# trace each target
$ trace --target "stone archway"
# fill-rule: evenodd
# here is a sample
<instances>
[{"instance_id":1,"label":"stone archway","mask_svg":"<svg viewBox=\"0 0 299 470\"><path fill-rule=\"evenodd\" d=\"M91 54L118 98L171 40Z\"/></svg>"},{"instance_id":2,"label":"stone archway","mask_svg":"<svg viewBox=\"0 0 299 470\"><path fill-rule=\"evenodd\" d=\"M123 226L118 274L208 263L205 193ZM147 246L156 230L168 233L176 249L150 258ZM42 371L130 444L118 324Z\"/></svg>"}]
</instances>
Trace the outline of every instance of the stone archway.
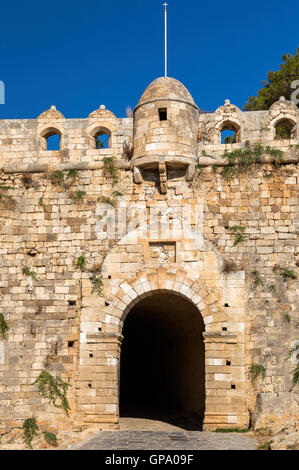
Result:
<instances>
[{"instance_id":1,"label":"stone archway","mask_svg":"<svg viewBox=\"0 0 299 470\"><path fill-rule=\"evenodd\" d=\"M205 367L205 379L206 393L204 423L204 429L214 429L218 426L243 426L248 424L248 413L246 407L246 399L245 314L246 308L244 300L245 282L244 273L240 271L215 277L213 271L209 271L209 278L190 278L190 272L170 267L150 269L139 273L134 279L121 280L113 292L113 303L107 307L107 313L101 314L102 308L98 310L103 319L102 323L91 323L88 305L93 301L98 302L97 298L83 297L82 301L86 307L86 317L89 323L83 323L84 315L81 316L81 324L89 329L81 333L79 378L78 383L78 410L84 413L84 423L100 423L102 428L117 427L119 422L119 382L121 347L124 323L130 311L142 301L155 293L162 293L176 295L191 303L200 314L204 323ZM211 268L211 258L207 257L207 262Z\"/></svg>"},{"instance_id":2,"label":"stone archway","mask_svg":"<svg viewBox=\"0 0 299 470\"><path fill-rule=\"evenodd\" d=\"M201 430L205 408L205 360L203 334L204 330L204 323L200 312L194 304L184 296L169 290L156 290L151 292L132 307L125 319L123 329L123 341L121 350L120 371L120 416L148 418L156 418L166 421L183 422L188 425L197 423L197 428Z\"/></svg>"}]
</instances>

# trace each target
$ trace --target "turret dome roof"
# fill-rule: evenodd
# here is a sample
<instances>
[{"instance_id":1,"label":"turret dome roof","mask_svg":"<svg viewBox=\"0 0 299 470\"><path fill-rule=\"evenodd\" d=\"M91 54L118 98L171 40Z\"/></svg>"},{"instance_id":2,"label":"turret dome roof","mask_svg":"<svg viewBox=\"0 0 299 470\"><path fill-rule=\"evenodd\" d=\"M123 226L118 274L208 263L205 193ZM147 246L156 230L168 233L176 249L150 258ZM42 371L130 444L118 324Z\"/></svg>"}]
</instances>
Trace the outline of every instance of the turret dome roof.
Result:
<instances>
[{"instance_id":1,"label":"turret dome roof","mask_svg":"<svg viewBox=\"0 0 299 470\"><path fill-rule=\"evenodd\" d=\"M137 107L146 103L155 101L164 100L179 101L187 103L191 105L196 106L194 101L191 95L184 85L179 81L173 78L169 77L161 77L154 80L146 89L142 95L138 103Z\"/></svg>"}]
</instances>

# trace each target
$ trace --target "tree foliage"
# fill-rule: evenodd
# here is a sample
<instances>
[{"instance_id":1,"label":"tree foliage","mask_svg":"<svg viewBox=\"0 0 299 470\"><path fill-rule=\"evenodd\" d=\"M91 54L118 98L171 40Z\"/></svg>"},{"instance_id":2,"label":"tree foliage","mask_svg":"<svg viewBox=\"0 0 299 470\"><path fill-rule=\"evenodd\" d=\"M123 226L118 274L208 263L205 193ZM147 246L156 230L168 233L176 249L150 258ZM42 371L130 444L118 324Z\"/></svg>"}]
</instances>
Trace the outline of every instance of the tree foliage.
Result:
<instances>
[{"instance_id":1,"label":"tree foliage","mask_svg":"<svg viewBox=\"0 0 299 470\"><path fill-rule=\"evenodd\" d=\"M282 56L283 63L280 64L280 69L276 71L269 71L267 75L267 81L262 81L263 88L258 91L257 97L250 96L244 107L245 112L246 111L267 110L275 102L279 100L280 96L284 96L287 100L291 100L291 94L295 91L291 87L292 82L299 79L299 47L294 55L289 53Z\"/></svg>"}]
</instances>

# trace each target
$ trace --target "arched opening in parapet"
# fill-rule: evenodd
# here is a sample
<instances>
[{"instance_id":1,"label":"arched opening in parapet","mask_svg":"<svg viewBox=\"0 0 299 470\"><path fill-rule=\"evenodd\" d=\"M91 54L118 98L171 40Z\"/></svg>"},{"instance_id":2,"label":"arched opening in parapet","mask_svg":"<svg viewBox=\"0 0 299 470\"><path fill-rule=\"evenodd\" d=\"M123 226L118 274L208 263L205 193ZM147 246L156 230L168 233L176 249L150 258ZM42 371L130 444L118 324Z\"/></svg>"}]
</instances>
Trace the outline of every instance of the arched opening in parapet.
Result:
<instances>
[{"instance_id":1,"label":"arched opening in parapet","mask_svg":"<svg viewBox=\"0 0 299 470\"><path fill-rule=\"evenodd\" d=\"M204 323L200 312L194 304L186 298L171 291L154 291L133 306L126 317L123 328L123 340L120 365L120 417L131 417L155 419L172 423L184 428L193 429L201 429L205 410L205 360L203 336Z\"/></svg>"},{"instance_id":2,"label":"arched opening in parapet","mask_svg":"<svg viewBox=\"0 0 299 470\"><path fill-rule=\"evenodd\" d=\"M275 125L275 139L278 140L291 139L295 138L296 134L296 123L293 121L289 119L280 119Z\"/></svg>"},{"instance_id":3,"label":"arched opening in parapet","mask_svg":"<svg viewBox=\"0 0 299 470\"><path fill-rule=\"evenodd\" d=\"M225 120L222 124L220 128L221 136L221 143L224 144L231 144L240 142L241 138L241 129L239 125L229 120Z\"/></svg>"},{"instance_id":4,"label":"arched opening in parapet","mask_svg":"<svg viewBox=\"0 0 299 470\"><path fill-rule=\"evenodd\" d=\"M96 131L94 135L95 148L97 149L101 149L110 148L111 146L111 133L109 129L102 127Z\"/></svg>"},{"instance_id":5,"label":"arched opening in parapet","mask_svg":"<svg viewBox=\"0 0 299 470\"><path fill-rule=\"evenodd\" d=\"M42 132L43 146L44 150L51 151L56 151L60 150L61 146L61 132L58 130L54 128L49 128Z\"/></svg>"}]
</instances>

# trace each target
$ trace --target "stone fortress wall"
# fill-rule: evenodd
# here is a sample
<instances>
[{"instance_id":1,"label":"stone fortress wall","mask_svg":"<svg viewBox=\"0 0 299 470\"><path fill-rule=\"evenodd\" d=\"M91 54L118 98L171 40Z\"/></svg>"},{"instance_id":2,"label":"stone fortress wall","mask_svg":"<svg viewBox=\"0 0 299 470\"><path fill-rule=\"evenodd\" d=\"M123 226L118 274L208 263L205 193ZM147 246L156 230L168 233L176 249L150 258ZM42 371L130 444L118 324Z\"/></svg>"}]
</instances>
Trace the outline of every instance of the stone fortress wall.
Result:
<instances>
[{"instance_id":1,"label":"stone fortress wall","mask_svg":"<svg viewBox=\"0 0 299 470\"><path fill-rule=\"evenodd\" d=\"M204 322L205 368L205 399L204 428L275 424L280 427L286 420L298 418L298 389L292 387L292 373L295 361L286 359L290 350L299 339L298 279L283 275L283 267L298 275L299 257L298 145L299 111L294 104L282 98L267 111L243 112L227 100L213 113L201 113L190 94L180 82L170 78L159 78L148 87L130 118L119 118L102 106L84 119L67 119L53 106L36 119L0 120L0 233L1 271L0 286L1 312L9 327L7 338L0 341L0 432L20 426L26 418L34 415L42 422L65 427L71 425L116 428L119 421L119 367L123 324L132 307L155 292L171 293L184 298L196 307ZM69 416L42 397L34 381L44 369L68 382ZM118 233L116 238L99 237L99 222L103 216L99 203L108 201L108 211L119 220L133 221L136 206L145 212L144 227L132 225L129 233ZM151 210L157 210L172 225L176 218L172 211L191 207L191 225L198 235L194 238L175 229L166 235L160 231L148 232ZM250 165L247 172L229 177L222 172L229 162L222 154L257 144L263 147L258 163ZM60 134L60 150L47 151L47 138L53 134ZM236 143L221 144L221 132L226 129L235 131ZM252 365L264 366L265 375L252 382L249 371ZM95 136L104 132L109 135L109 147L97 149ZM281 122L287 126L290 138L277 138L276 129ZM92 288L91 276L104 282L101 295ZM76 261L82 255L86 261L84 269L77 268ZM63 172L64 181L52 180L53 172ZM124 149L124 143L133 152L130 160ZM278 159L270 148L282 150ZM200 210L200 226L196 225L196 213ZM125 216L119 205L128 207Z\"/></svg>"}]
</instances>

